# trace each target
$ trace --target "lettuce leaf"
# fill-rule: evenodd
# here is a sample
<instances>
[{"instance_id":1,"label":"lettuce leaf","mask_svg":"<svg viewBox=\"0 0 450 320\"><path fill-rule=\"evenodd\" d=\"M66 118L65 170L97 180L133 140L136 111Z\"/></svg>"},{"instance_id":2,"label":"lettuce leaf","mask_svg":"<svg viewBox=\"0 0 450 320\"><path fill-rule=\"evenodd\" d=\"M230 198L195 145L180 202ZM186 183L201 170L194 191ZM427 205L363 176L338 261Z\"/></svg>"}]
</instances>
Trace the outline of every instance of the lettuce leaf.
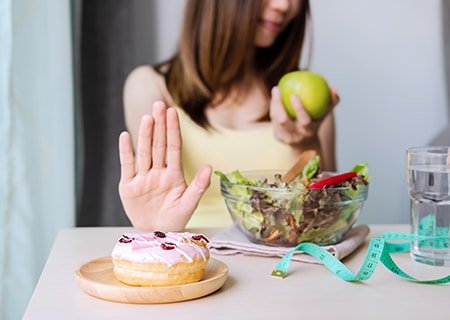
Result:
<instances>
[{"instance_id":1,"label":"lettuce leaf","mask_svg":"<svg viewBox=\"0 0 450 320\"><path fill-rule=\"evenodd\" d=\"M366 181L370 181L370 177L368 175L369 167L368 169L368 164L364 162L363 162L356 164L351 170L352 172L356 172L358 175L362 175Z\"/></svg>"}]
</instances>

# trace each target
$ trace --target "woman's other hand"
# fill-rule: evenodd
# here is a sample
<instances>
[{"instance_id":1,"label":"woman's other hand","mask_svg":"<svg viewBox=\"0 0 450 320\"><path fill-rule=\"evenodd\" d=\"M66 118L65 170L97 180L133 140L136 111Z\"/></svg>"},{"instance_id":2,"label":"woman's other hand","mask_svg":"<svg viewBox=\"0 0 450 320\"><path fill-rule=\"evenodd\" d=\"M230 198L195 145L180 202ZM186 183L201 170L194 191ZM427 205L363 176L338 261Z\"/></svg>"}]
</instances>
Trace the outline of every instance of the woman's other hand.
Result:
<instances>
[{"instance_id":1,"label":"woman's other hand","mask_svg":"<svg viewBox=\"0 0 450 320\"><path fill-rule=\"evenodd\" d=\"M121 178L119 184L119 193L123 206L128 217L135 228L145 230L151 230L174 231L183 229L192 215L201 197L208 187L210 183L212 168L208 165L203 166L197 173L191 184L188 186L184 177L181 161L182 142L177 111L173 108L167 108L163 102L157 102L153 104L152 115L144 115L141 120L137 143L136 154L134 154L131 139L128 132L123 132L119 138L119 146L121 169Z\"/></svg>"},{"instance_id":2,"label":"woman's other hand","mask_svg":"<svg viewBox=\"0 0 450 320\"><path fill-rule=\"evenodd\" d=\"M304 108L300 99L294 95L291 98L292 104L297 116L297 120L292 120L287 114L284 108L281 98L279 87L274 87L272 90L272 96L270 104L270 117L275 129L275 137L279 140L294 147L300 147L304 145L310 144L312 140L318 140L318 130L322 123L322 120L317 121L313 121ZM326 115L322 119L326 117L338 103L339 99L335 89L332 87L330 102Z\"/></svg>"},{"instance_id":3,"label":"woman's other hand","mask_svg":"<svg viewBox=\"0 0 450 320\"><path fill-rule=\"evenodd\" d=\"M272 95L270 103L270 117L274 127L274 135L280 141L289 145L298 153L308 149L313 149L322 155L322 163L327 170L335 170L334 145L334 123L332 111L339 101L339 96L334 88L331 89L331 93L330 101L326 115L321 120L313 121L304 108L300 99L295 95L290 97L297 116L297 120L292 120L287 114L284 108L281 98L279 87L272 88Z\"/></svg>"}]
</instances>

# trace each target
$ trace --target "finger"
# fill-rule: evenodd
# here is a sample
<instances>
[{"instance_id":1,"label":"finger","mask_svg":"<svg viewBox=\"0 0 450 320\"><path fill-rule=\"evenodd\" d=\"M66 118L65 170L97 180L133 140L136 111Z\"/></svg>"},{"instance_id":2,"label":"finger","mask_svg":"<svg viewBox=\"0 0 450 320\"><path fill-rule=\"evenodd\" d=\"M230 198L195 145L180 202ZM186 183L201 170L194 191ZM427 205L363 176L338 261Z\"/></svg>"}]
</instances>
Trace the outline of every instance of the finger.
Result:
<instances>
[{"instance_id":1,"label":"finger","mask_svg":"<svg viewBox=\"0 0 450 320\"><path fill-rule=\"evenodd\" d=\"M302 124L300 125L305 126L309 125L312 121L311 117L309 115L305 109L299 97L295 95L291 95L291 102L297 115L297 123Z\"/></svg>"},{"instance_id":2,"label":"finger","mask_svg":"<svg viewBox=\"0 0 450 320\"><path fill-rule=\"evenodd\" d=\"M289 117L286 112L281 98L281 94L279 88L275 86L275 87L272 88L271 92L272 98L271 96L270 111L270 116L271 120L280 124L283 125L289 122L290 121Z\"/></svg>"},{"instance_id":3,"label":"finger","mask_svg":"<svg viewBox=\"0 0 450 320\"><path fill-rule=\"evenodd\" d=\"M212 172L212 166L206 165L200 168L193 180L184 193L182 197L187 212L193 212L197 206L200 199L209 186Z\"/></svg>"},{"instance_id":4,"label":"finger","mask_svg":"<svg viewBox=\"0 0 450 320\"><path fill-rule=\"evenodd\" d=\"M326 113L325 114L322 118L323 119L329 115L334 109L339 102L340 100L339 94L338 96L337 91L333 86L331 89L330 87L330 97Z\"/></svg>"},{"instance_id":5,"label":"finger","mask_svg":"<svg viewBox=\"0 0 450 320\"><path fill-rule=\"evenodd\" d=\"M141 120L138 137L137 148L137 170L139 174L146 174L150 168L152 159L151 157L152 135L154 123L153 117L149 115L144 115Z\"/></svg>"},{"instance_id":6,"label":"finger","mask_svg":"<svg viewBox=\"0 0 450 320\"><path fill-rule=\"evenodd\" d=\"M129 182L135 175L135 159L133 153L133 149L132 145L131 138L128 132L125 131L120 134L119 139L119 154L121 169L121 173L120 182Z\"/></svg>"},{"instance_id":7,"label":"finger","mask_svg":"<svg viewBox=\"0 0 450 320\"><path fill-rule=\"evenodd\" d=\"M340 98L337 92L336 88L332 87L330 91L331 91L330 96L330 103L331 108L333 108L339 103L340 99Z\"/></svg>"},{"instance_id":8,"label":"finger","mask_svg":"<svg viewBox=\"0 0 450 320\"><path fill-rule=\"evenodd\" d=\"M160 101L153 103L153 115L155 122L154 127L152 149L152 167L159 169L165 167L166 147L167 134L166 129L166 107L164 103Z\"/></svg>"},{"instance_id":9,"label":"finger","mask_svg":"<svg viewBox=\"0 0 450 320\"><path fill-rule=\"evenodd\" d=\"M167 111L167 167L174 170L181 170L182 166L181 161L182 141L177 111L173 108L169 108Z\"/></svg>"}]
</instances>

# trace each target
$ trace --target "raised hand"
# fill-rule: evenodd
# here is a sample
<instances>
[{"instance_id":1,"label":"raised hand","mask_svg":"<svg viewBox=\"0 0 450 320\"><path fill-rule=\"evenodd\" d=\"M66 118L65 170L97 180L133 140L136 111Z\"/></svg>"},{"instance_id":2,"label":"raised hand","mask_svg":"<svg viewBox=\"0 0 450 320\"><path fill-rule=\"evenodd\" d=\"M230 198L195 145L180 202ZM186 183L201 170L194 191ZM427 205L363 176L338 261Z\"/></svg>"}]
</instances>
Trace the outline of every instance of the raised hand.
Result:
<instances>
[{"instance_id":1,"label":"raised hand","mask_svg":"<svg viewBox=\"0 0 450 320\"><path fill-rule=\"evenodd\" d=\"M136 151L134 156L130 134L126 132L122 132L119 138L119 146L121 169L121 178L119 184L119 193L123 206L128 217L135 228L145 230L177 231L183 229L195 210L201 197L208 187L210 182L212 168L208 165L203 166L197 173L192 183L188 186L184 177L181 160L182 141L177 111L173 108L167 108L163 102L154 102L152 115L144 115L141 120Z\"/></svg>"}]
</instances>

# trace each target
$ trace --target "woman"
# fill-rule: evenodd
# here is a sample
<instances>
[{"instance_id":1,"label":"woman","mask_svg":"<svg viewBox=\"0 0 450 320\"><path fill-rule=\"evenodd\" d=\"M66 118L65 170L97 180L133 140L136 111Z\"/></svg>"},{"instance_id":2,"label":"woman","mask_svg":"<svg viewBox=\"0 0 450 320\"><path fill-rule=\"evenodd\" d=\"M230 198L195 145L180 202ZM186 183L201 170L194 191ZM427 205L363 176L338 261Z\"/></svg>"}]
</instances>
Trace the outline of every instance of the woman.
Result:
<instances>
[{"instance_id":1,"label":"woman","mask_svg":"<svg viewBox=\"0 0 450 320\"><path fill-rule=\"evenodd\" d=\"M211 180L212 166L222 171L258 169L287 169L304 149L315 149L322 155L322 167L327 170L335 170L334 122L331 110L338 102L336 91L332 90L329 111L322 121L312 121L296 97L291 97L297 113L297 121L292 121L285 113L276 84L283 74L298 69L309 12L309 1L279 0L247 1L243 0L211 1L192 0L187 2L179 49L172 59L155 67L143 66L137 68L129 76L124 87L124 100L126 123L129 131L121 134L119 144L122 168L119 192L127 215L136 228L148 230L182 230L190 220L189 226L225 226L230 220L218 188L218 179L213 179L211 187L207 190ZM131 145L135 146L136 156Z\"/></svg>"}]
</instances>

